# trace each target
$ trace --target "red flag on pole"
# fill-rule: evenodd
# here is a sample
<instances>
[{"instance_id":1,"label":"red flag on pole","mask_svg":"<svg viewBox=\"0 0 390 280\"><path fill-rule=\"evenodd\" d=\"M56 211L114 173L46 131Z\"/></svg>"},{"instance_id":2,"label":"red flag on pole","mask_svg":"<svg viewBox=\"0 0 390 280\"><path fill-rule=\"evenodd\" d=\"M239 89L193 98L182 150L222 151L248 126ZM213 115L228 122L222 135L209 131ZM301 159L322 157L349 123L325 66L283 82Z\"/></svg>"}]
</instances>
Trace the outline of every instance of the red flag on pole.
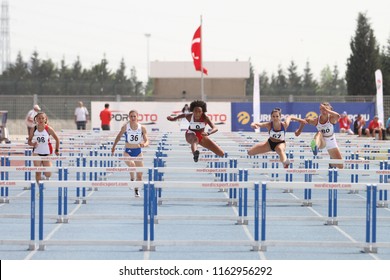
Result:
<instances>
[{"instance_id":1,"label":"red flag on pole","mask_svg":"<svg viewBox=\"0 0 390 280\"><path fill-rule=\"evenodd\" d=\"M192 56L195 68L198 71L203 71L203 73L207 75L207 69L203 67L202 62L202 50L201 43L202 45L201 38L201 26L199 26L199 27L196 31L193 37L191 49Z\"/></svg>"}]
</instances>

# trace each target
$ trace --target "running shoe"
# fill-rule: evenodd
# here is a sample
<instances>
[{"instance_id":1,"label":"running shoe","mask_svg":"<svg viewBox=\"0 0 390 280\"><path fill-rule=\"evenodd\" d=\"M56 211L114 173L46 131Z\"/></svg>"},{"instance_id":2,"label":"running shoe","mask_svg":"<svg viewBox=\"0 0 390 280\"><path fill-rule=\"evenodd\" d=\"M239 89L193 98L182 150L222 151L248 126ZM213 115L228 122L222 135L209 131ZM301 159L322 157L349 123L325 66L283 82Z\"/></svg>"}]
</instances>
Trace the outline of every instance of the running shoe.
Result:
<instances>
[{"instance_id":1,"label":"running shoe","mask_svg":"<svg viewBox=\"0 0 390 280\"><path fill-rule=\"evenodd\" d=\"M138 189L135 189L135 197L139 198L140 197L140 193Z\"/></svg>"},{"instance_id":2,"label":"running shoe","mask_svg":"<svg viewBox=\"0 0 390 280\"><path fill-rule=\"evenodd\" d=\"M318 148L314 139L313 138L310 144L310 146L312 150L314 156L316 156L318 152Z\"/></svg>"},{"instance_id":3,"label":"running shoe","mask_svg":"<svg viewBox=\"0 0 390 280\"><path fill-rule=\"evenodd\" d=\"M194 153L194 158L193 156L194 162L198 162L199 156L199 152L197 149Z\"/></svg>"},{"instance_id":4,"label":"running shoe","mask_svg":"<svg viewBox=\"0 0 390 280\"><path fill-rule=\"evenodd\" d=\"M288 168L290 164L290 160L288 158L283 164L284 168Z\"/></svg>"}]
</instances>

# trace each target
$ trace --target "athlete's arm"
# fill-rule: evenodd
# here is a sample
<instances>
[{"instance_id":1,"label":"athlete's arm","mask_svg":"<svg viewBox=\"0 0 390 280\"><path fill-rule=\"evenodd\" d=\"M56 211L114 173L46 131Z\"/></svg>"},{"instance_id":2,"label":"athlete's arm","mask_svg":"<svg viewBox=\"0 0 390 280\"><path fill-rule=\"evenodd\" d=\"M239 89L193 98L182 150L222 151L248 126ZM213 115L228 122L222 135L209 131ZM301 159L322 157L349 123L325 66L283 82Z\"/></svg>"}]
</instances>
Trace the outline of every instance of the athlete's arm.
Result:
<instances>
[{"instance_id":1,"label":"athlete's arm","mask_svg":"<svg viewBox=\"0 0 390 280\"><path fill-rule=\"evenodd\" d=\"M114 143L111 150L112 154L113 155L115 151L115 148L117 144L121 138L124 133L126 129L126 124L124 124L121 129L117 136L116 137L114 141Z\"/></svg>"},{"instance_id":2,"label":"athlete's arm","mask_svg":"<svg viewBox=\"0 0 390 280\"><path fill-rule=\"evenodd\" d=\"M147 147L149 144L149 139L147 134L147 130L146 130L145 126L142 126L142 128L143 138L144 142L140 143L140 147Z\"/></svg>"}]
</instances>

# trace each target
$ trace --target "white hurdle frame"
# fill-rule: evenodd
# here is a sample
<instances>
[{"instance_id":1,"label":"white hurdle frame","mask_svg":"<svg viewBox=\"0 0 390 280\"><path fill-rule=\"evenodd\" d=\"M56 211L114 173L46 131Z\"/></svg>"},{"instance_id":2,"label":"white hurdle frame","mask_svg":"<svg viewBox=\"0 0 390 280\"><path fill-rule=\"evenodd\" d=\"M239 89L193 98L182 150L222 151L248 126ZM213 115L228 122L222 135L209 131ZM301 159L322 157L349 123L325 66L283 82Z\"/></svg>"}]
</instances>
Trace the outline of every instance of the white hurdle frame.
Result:
<instances>
[{"instance_id":1,"label":"white hurdle frame","mask_svg":"<svg viewBox=\"0 0 390 280\"><path fill-rule=\"evenodd\" d=\"M163 170L163 168L157 168L152 171L148 167L149 177L148 182L128 182L126 186L121 185L118 187L144 186L144 227L149 224L149 233L146 238L144 230L144 241L113 241L109 240L95 241L64 241L43 240L43 187L67 188L71 184L80 184L92 187L107 187L122 184L124 181L101 181L97 182L81 180L73 181L49 181L39 184L40 195L39 200L40 209L39 216L39 249L44 250L46 245L56 244L61 245L71 244L76 245L125 245L142 246L143 250L154 251L156 246L165 245L233 245L251 245L253 250L266 250L268 246L284 245L297 246L344 246L338 242L323 242L310 244L306 242L284 242L266 241L265 236L265 227L263 241L263 212L261 223L261 240L259 241L259 232L256 232L260 225L255 227L255 241L201 241L197 240L189 241L154 241L155 188L181 187L184 182L155 181L152 176L156 170ZM359 183L346 183L330 182L326 183L304 182L288 182L289 188L295 189L312 188L333 190L342 189L367 190L367 219L371 221L367 227L370 233L366 233L366 243L343 244L347 247L362 247L364 252L377 253L377 247L390 247L389 243L376 243L376 207L376 196L377 188L388 191L389 185L385 182L374 185ZM239 182L235 181L217 182L191 182L185 181L186 184L190 183L192 187L209 188L226 188L231 189L239 187L247 189L253 187L255 191L255 197L259 195L259 186L257 182L251 181ZM40 172L58 170L58 167L45 168L39 167L21 167L17 170L2 166L2 174L11 171ZM313 160L335 163L362 164L369 164L372 160L328 160L315 159ZM76 172L88 172L82 167L69 167L63 168L65 176L70 169ZM255 205L254 220L258 219L260 206L259 201L255 199ZM138 168L119 168L114 172L131 172L141 170ZM292 174L293 170L273 169L268 172ZM42 160L65 160L71 157L43 157ZM262 186L274 188L281 182L265 182ZM107 172L111 167L93 167L94 171ZM8 181L8 179L2 178L0 186L4 186L16 181ZM214 168L213 172L237 171L237 167L231 170ZM162 149L156 153L157 158L166 156ZM390 175L390 170L381 170L381 175ZM35 185L31 184L31 201L35 190ZM113 158L108 160L129 160L129 158ZM213 162L212 158L201 158L200 160ZM265 211L266 205L265 201L261 205L261 209ZM306 171L310 174L321 171L317 169L313 171ZM173 156L182 159L179 152ZM357 172L348 169L341 172ZM24 182L23 186L28 186L30 182ZM36 160L40 157L31 157L31 160ZM36 246L30 240L27 244ZM29 160L25 156L18 159ZM266 217L264 211L264 228ZM269 171L262 168L263 173ZM92 157L96 161L98 157Z\"/></svg>"}]
</instances>

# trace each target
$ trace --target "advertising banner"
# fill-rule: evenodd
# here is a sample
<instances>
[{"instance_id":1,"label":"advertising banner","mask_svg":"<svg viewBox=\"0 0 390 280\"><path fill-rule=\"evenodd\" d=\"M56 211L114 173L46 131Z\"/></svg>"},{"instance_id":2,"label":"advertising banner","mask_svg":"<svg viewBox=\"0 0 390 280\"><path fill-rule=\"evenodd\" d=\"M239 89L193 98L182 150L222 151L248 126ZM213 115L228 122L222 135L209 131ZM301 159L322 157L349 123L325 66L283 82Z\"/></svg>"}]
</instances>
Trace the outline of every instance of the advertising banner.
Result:
<instances>
[{"instance_id":1,"label":"advertising banner","mask_svg":"<svg viewBox=\"0 0 390 280\"><path fill-rule=\"evenodd\" d=\"M104 110L104 105L108 103L112 114L112 118L110 126L110 130L115 131L119 131L124 123L128 122L128 115L130 110L134 109L138 111L139 115L138 123L145 125L148 131L176 132L182 130L186 130L188 127L188 123L184 120L180 120L172 122L167 120L167 116L171 115L172 116L179 115L186 102L95 102L91 102L91 119L92 129L96 130L101 128L100 116L100 111ZM207 115L211 120L218 127L219 131L230 132L231 128L230 102L207 102ZM208 129L209 125L205 128ZM190 102L187 103L189 106Z\"/></svg>"},{"instance_id":2,"label":"advertising banner","mask_svg":"<svg viewBox=\"0 0 390 280\"><path fill-rule=\"evenodd\" d=\"M298 118L313 117L318 116L320 103L289 102L281 103L277 102L262 102L260 105L260 122L270 121L270 114L273 108L280 108L282 111L282 118L292 115ZM232 127L232 131L255 131L249 126L253 121L253 106L252 102L248 102L244 103L231 103ZM338 103L331 103L335 111L340 114L345 111L353 123L359 113L361 114L367 123L374 117L375 111L375 105L373 102L361 103ZM291 122L287 132L294 132L299 126L299 122ZM303 131L306 132L315 132L316 128L310 125L306 125ZM339 132L339 127L337 123L335 126L335 132ZM351 125L351 129L353 129L353 125ZM262 131L266 131L263 128Z\"/></svg>"},{"instance_id":3,"label":"advertising banner","mask_svg":"<svg viewBox=\"0 0 390 280\"><path fill-rule=\"evenodd\" d=\"M179 120L172 123L165 118L170 115L174 116L180 114L185 102L91 102L91 121L93 129L100 129L101 125L99 116L100 111L104 109L104 104L109 103L112 114L111 130L119 131L122 125L128 121L128 114L131 109L136 109L139 113L139 122L147 127L148 131L153 131L174 132L188 129L188 123L184 120ZM219 130L224 132L237 131L255 131L249 126L253 120L253 102L229 103L231 102L207 102L207 114L212 121L216 124ZM299 118L312 117L316 117L319 113L319 103L289 102L261 102L260 107L260 122L270 121L270 114L273 108L280 108L282 111L282 118L292 115ZM334 110L340 114L346 112L350 119L354 121L358 114L361 114L367 123L375 116L375 102L340 103L332 103ZM291 122L287 132L294 132L299 126L298 122ZM303 132L315 132L316 130L314 126L306 125ZM339 127L336 123L334 131L339 132Z\"/></svg>"}]
</instances>

